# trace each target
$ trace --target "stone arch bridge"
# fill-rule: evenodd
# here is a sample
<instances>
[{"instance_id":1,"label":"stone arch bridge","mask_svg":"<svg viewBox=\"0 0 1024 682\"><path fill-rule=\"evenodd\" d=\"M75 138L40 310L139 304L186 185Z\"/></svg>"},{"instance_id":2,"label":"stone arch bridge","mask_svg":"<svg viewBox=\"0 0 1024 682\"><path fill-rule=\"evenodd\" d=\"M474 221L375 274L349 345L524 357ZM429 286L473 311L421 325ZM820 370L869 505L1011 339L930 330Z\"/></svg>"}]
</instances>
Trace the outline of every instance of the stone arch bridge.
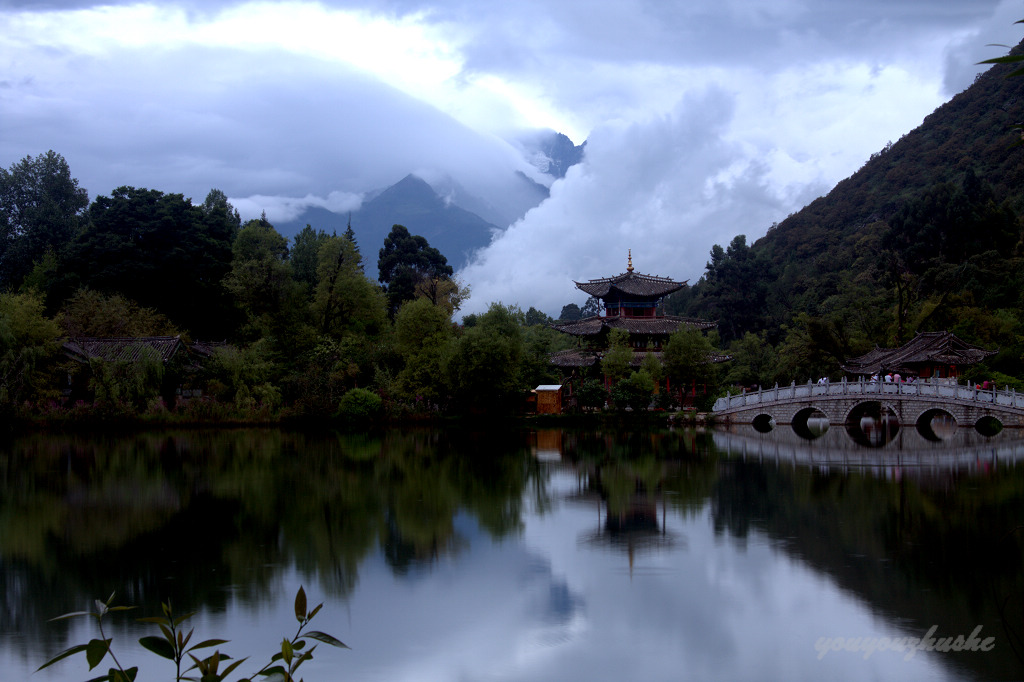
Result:
<instances>
[{"instance_id":1,"label":"stone arch bridge","mask_svg":"<svg viewBox=\"0 0 1024 682\"><path fill-rule=\"evenodd\" d=\"M893 415L900 425L926 426L936 416L949 416L960 426L978 427L980 422L988 418L995 419L1003 427L1024 427L1024 393L1018 395L1014 390L980 389L973 386L950 383L946 380L932 381L923 380L911 383L849 382L844 379L840 382L819 384L793 385L720 398L712 408L715 420L732 423L760 424L773 420L775 424L790 424L797 430L806 428L808 419L820 412L834 425L854 425L864 416L879 413Z\"/></svg>"}]
</instances>

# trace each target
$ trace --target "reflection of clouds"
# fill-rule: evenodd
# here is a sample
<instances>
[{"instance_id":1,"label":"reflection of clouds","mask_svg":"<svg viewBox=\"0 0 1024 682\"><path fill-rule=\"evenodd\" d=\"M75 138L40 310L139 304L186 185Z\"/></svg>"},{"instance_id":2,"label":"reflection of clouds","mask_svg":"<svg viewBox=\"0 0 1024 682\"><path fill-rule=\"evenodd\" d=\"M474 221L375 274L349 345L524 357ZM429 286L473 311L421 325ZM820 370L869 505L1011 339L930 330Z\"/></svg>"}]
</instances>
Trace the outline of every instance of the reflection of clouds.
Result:
<instances>
[{"instance_id":1,"label":"reflection of clouds","mask_svg":"<svg viewBox=\"0 0 1024 682\"><path fill-rule=\"evenodd\" d=\"M551 584L547 592L547 596L542 606L541 620L547 624L563 624L568 622L580 604L581 600L572 594L564 579Z\"/></svg>"}]
</instances>

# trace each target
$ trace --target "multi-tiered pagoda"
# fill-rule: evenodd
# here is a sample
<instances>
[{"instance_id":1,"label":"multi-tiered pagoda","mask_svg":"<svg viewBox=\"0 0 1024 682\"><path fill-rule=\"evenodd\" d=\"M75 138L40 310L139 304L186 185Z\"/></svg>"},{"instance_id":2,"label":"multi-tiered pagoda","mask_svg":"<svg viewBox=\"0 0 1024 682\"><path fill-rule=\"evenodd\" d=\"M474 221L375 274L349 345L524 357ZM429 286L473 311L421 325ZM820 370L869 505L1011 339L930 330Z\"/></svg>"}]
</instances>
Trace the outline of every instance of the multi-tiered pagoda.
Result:
<instances>
[{"instance_id":1,"label":"multi-tiered pagoda","mask_svg":"<svg viewBox=\"0 0 1024 682\"><path fill-rule=\"evenodd\" d=\"M551 363L567 370L594 366L599 362L608 346L608 336L612 329L625 329L629 334L629 339L634 352L633 365L638 367L647 353L653 353L661 360L661 352L672 333L685 326L703 330L714 328L715 323L693 318L665 315L659 304L663 298L685 286L686 282L676 282L670 278L634 273L630 250L626 272L616 276L574 283L579 289L601 300L604 306L604 314L552 325L555 329L579 338L578 348L552 353Z\"/></svg>"}]
</instances>

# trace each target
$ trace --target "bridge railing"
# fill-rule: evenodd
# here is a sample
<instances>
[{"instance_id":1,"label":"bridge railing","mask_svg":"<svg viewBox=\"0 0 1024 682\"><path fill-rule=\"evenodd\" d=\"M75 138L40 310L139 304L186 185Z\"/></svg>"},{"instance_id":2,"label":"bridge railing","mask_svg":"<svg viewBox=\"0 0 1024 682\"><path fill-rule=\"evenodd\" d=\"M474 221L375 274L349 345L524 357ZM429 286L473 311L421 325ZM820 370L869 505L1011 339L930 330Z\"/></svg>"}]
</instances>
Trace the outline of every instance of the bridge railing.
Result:
<instances>
[{"instance_id":1,"label":"bridge railing","mask_svg":"<svg viewBox=\"0 0 1024 682\"><path fill-rule=\"evenodd\" d=\"M789 386L780 387L776 384L774 388L718 398L713 407L714 412L776 402L799 400L821 396L892 395L943 398L1012 407L1024 407L1024 393L1020 394L1008 387L1004 390L992 389L980 389L975 386L924 380L900 383L862 380L851 382L844 378L841 382L811 383L799 385L794 382Z\"/></svg>"}]
</instances>

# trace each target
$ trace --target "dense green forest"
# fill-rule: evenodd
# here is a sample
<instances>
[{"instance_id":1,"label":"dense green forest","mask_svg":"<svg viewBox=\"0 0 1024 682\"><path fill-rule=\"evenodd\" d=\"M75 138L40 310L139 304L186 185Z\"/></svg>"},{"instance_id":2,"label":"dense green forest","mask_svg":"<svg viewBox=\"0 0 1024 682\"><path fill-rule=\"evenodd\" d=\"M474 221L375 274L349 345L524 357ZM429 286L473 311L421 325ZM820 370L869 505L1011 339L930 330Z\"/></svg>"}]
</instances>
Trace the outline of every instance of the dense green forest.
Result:
<instances>
[{"instance_id":1,"label":"dense green forest","mask_svg":"<svg viewBox=\"0 0 1024 682\"><path fill-rule=\"evenodd\" d=\"M90 202L62 156L52 151L17 162L0 173L0 396L4 412L57 418L64 414L161 417L178 407L188 419L274 419L282 417L328 417L341 411L355 418L477 411L516 412L530 387L558 381L547 355L568 341L548 326L551 319L535 310L494 304L484 313L452 321L470 290L458 281L444 255L401 225L395 225L377 252L378 283L364 274L364 258L351 227L341 236L307 226L290 243L264 218L242 222L222 191L214 189L198 206L183 195L123 186ZM207 348L207 353L182 352L169 363L153 357L73 359L62 351L62 341L82 337L147 337L180 336L186 346ZM89 405L69 405L67 377L89 388ZM175 400L179 388L202 400Z\"/></svg>"},{"instance_id":2,"label":"dense green forest","mask_svg":"<svg viewBox=\"0 0 1024 682\"><path fill-rule=\"evenodd\" d=\"M839 183L832 191L768 230L767 234L750 245L741 233L725 247L714 246L704 274L694 285L674 295L665 305L670 312L718 320L721 340L734 357L728 378L739 383L770 385L777 381L836 374L840 362L876 347L897 347L919 332L949 330L972 343L1000 351L975 372L1020 389L1024 370L1024 245L1020 215L1024 208L1024 150L1020 145L1019 124L1024 118L1024 78L1009 77L1013 64L999 64L977 77L973 85L928 116L920 126L873 155L857 173Z\"/></svg>"}]
</instances>

